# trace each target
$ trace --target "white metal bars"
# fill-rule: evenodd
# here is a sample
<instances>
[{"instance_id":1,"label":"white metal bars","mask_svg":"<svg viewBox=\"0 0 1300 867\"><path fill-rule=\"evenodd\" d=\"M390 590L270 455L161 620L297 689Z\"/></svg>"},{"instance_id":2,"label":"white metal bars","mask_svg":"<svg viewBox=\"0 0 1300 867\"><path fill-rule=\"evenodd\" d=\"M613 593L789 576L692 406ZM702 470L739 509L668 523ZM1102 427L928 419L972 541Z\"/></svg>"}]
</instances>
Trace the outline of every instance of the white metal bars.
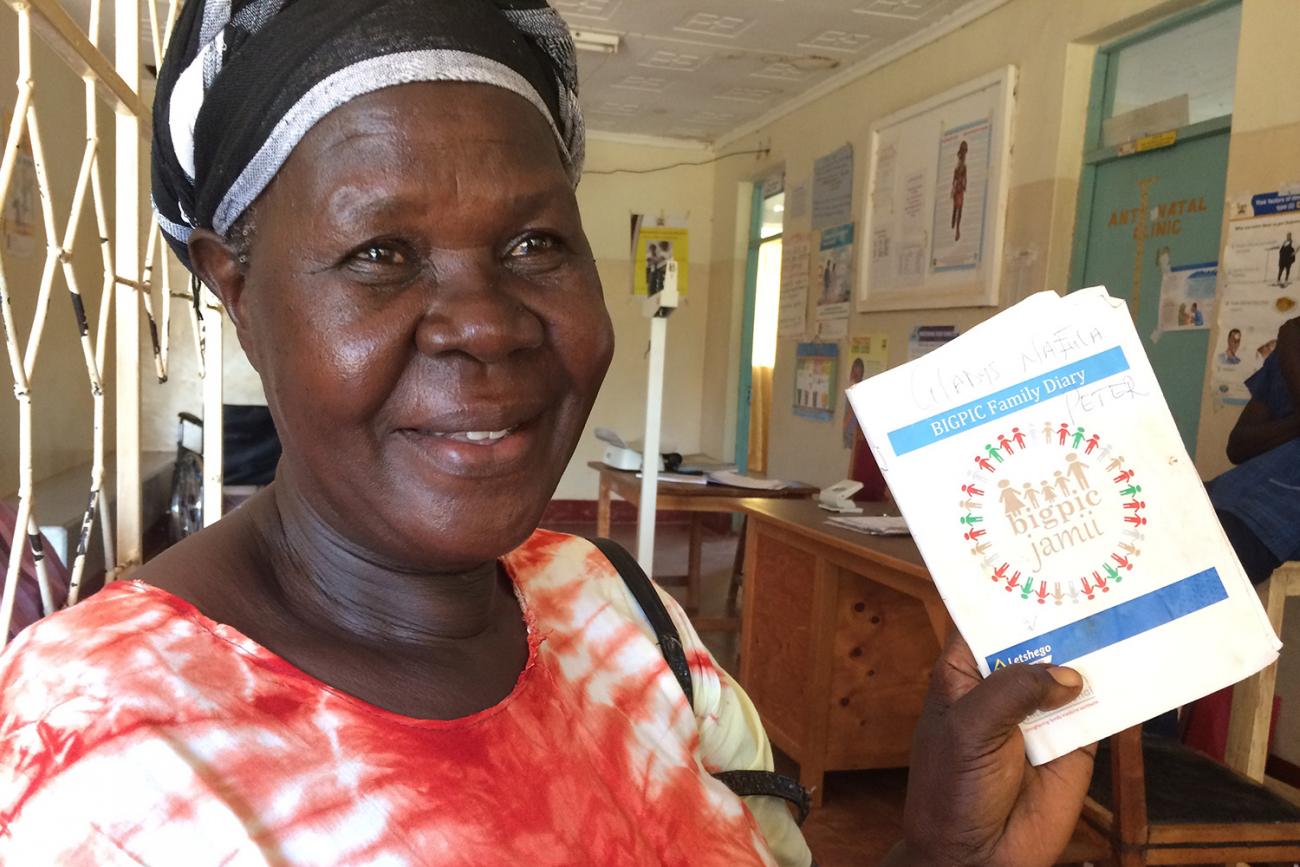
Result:
<instances>
[{"instance_id":1,"label":"white metal bars","mask_svg":"<svg viewBox=\"0 0 1300 867\"><path fill-rule=\"evenodd\" d=\"M35 308L26 344L22 344L3 257L0 261L0 313L19 415L19 494L15 538L0 599L0 642L8 637L25 543L32 547L44 610L49 613L54 603L34 518L32 381L56 278L62 274L78 329L93 410L92 457L88 501L70 570L69 605L77 600L84 571L85 558L96 516L100 519L107 568L113 569L120 562L140 561L139 379L138 314L141 298L149 319L157 376L165 380L172 294L166 262L161 266L163 324L161 334L154 319L151 294L155 257L166 253L151 222L149 229L149 248L141 271L139 251L140 190L139 141L150 125L146 107L138 95L139 0L119 1L115 11L116 70L98 49L102 0L90 0L88 28L83 33L55 0L7 0L17 14L18 77L15 109L0 156L0 202L6 202L25 135L31 151L46 242L46 255L35 297ZM32 62L32 32L38 32L84 81L86 140L66 219L60 227L36 105L39 90ZM117 298L116 360L118 465L117 494L118 532L115 538L104 483L105 384L103 380L110 303ZM72 260L79 222L88 200L93 206L102 266L102 291L93 337ZM101 96L111 103L116 111L115 232L110 233L101 174L97 108ZM158 63L178 10L178 0L170 0L162 32L153 0L149 0L153 57ZM119 285L137 290L117 293Z\"/></svg>"}]
</instances>

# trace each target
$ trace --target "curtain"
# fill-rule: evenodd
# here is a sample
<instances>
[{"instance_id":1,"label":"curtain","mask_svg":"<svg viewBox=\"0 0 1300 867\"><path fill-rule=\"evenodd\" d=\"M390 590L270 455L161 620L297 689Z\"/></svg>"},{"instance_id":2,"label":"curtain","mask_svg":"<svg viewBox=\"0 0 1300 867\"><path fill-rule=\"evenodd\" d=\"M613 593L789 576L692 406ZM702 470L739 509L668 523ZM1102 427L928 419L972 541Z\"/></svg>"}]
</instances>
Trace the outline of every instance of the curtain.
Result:
<instances>
[{"instance_id":1,"label":"curtain","mask_svg":"<svg viewBox=\"0 0 1300 867\"><path fill-rule=\"evenodd\" d=\"M753 472L766 472L769 424L772 401L772 390L773 368L764 366L752 366L748 455L748 469Z\"/></svg>"}]
</instances>

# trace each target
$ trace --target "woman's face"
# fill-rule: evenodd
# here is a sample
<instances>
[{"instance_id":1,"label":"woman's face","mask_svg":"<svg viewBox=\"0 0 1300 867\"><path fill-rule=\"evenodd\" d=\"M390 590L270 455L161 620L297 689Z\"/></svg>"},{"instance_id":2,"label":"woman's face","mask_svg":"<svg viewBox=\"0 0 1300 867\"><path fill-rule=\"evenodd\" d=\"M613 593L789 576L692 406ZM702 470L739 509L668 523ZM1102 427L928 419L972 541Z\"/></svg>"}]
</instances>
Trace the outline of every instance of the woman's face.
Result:
<instances>
[{"instance_id":1,"label":"woman's face","mask_svg":"<svg viewBox=\"0 0 1300 867\"><path fill-rule=\"evenodd\" d=\"M357 99L334 111L306 135L257 204L252 247L240 290L228 299L243 344L262 380L285 449L279 484L290 485L335 531L395 564L442 570L466 568L499 556L520 543L534 528L576 445L612 355L613 335L590 247L552 133L542 115L518 95L487 85L437 83L396 86Z\"/></svg>"}]
</instances>

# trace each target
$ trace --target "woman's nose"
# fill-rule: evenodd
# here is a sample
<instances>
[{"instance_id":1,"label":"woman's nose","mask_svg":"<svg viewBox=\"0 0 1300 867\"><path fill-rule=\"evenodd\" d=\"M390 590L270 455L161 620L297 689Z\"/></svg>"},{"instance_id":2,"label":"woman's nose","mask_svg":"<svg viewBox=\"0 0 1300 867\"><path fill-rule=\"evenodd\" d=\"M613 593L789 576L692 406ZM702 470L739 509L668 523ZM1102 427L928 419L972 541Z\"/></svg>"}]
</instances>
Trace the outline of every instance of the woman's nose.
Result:
<instances>
[{"instance_id":1,"label":"woman's nose","mask_svg":"<svg viewBox=\"0 0 1300 867\"><path fill-rule=\"evenodd\" d=\"M417 348L429 356L459 352L486 364L501 361L515 352L536 348L545 340L545 327L541 320L512 289L512 276L491 268L475 265L441 273L437 283L427 289L428 303L416 334Z\"/></svg>"}]
</instances>

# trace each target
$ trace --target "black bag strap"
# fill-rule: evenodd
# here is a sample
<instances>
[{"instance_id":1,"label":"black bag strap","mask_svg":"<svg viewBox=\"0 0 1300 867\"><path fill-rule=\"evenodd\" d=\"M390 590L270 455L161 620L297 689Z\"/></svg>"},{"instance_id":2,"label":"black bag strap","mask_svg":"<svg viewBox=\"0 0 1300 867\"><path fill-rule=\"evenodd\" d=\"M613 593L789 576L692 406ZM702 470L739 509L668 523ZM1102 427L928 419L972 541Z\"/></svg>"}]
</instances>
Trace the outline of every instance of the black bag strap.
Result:
<instances>
[{"instance_id":1,"label":"black bag strap","mask_svg":"<svg viewBox=\"0 0 1300 867\"><path fill-rule=\"evenodd\" d=\"M601 551L618 572L649 621L654 632L665 660L681 687L689 704L693 705L693 687L688 664L677 630L666 608L650 580L633 556L619 544L610 539L601 537L590 537L590 541Z\"/></svg>"},{"instance_id":2,"label":"black bag strap","mask_svg":"<svg viewBox=\"0 0 1300 867\"><path fill-rule=\"evenodd\" d=\"M688 664L677 629L655 587L633 556L618 543L604 537L589 537L589 541L605 556L618 572L650 623L667 664L681 686L689 704L693 704L693 688ZM802 825L810 810L811 800L808 791L793 778L770 771L756 770L719 771L712 775L740 797L756 795L777 797L792 803L798 811L797 823Z\"/></svg>"}]
</instances>

